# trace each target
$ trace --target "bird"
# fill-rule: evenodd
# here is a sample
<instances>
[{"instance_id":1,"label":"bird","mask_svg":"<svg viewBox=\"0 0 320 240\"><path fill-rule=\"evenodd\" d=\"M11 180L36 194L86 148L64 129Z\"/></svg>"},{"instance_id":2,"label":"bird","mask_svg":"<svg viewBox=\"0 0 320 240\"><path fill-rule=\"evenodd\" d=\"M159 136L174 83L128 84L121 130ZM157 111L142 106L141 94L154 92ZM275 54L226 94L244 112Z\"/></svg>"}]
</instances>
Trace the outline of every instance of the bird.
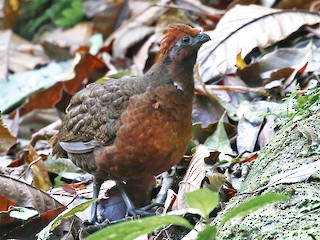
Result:
<instances>
[{"instance_id":1,"label":"bird","mask_svg":"<svg viewBox=\"0 0 320 240\"><path fill-rule=\"evenodd\" d=\"M211 39L207 34L188 25L178 23L169 25L164 29L156 62L144 75L136 77L126 77L118 79L110 79L104 82L91 83L72 97L58 133L52 138L53 154L70 158L76 165L94 176L93 198L97 198L102 183L108 179L115 180L130 213L140 213L138 209L132 202L130 198L146 198L141 194L135 194L131 192L131 196L125 193L123 186L140 185L146 193L150 193L156 175L168 170L182 159L191 138L192 118L192 105L194 93L194 84L193 71L196 61L198 51L203 44ZM97 207L95 203L92 208L91 222L97 221Z\"/></svg>"}]
</instances>

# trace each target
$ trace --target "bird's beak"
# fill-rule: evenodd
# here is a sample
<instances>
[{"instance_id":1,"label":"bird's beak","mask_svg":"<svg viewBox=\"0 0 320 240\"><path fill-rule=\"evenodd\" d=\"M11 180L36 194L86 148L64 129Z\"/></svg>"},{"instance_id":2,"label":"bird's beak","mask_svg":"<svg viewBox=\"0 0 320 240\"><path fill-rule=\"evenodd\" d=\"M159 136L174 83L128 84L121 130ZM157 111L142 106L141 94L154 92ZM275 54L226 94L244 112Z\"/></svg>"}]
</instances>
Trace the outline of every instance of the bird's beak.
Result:
<instances>
[{"instance_id":1,"label":"bird's beak","mask_svg":"<svg viewBox=\"0 0 320 240\"><path fill-rule=\"evenodd\" d=\"M207 33L202 32L197 35L198 43L201 44L202 44L212 39L206 34Z\"/></svg>"}]
</instances>

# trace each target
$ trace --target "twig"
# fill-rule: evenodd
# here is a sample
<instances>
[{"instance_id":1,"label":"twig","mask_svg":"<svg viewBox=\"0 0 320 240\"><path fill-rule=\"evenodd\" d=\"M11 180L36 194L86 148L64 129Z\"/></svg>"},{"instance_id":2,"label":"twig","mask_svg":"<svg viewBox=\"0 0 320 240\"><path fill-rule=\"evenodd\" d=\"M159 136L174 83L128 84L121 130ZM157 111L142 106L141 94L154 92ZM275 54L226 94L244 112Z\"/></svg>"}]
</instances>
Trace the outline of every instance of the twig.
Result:
<instances>
[{"instance_id":1,"label":"twig","mask_svg":"<svg viewBox=\"0 0 320 240\"><path fill-rule=\"evenodd\" d=\"M208 88L206 89L217 91L231 91L243 93L249 92L253 92L260 95L265 97L269 96L269 93L265 90L266 89L261 87L259 88L254 88L242 86L234 86L216 85L210 85L205 87Z\"/></svg>"},{"instance_id":2,"label":"twig","mask_svg":"<svg viewBox=\"0 0 320 240\"><path fill-rule=\"evenodd\" d=\"M23 172L19 178L19 179L23 177L32 166L33 165L42 159L43 158L39 157L38 158L34 160L28 165L27 169Z\"/></svg>"}]
</instances>

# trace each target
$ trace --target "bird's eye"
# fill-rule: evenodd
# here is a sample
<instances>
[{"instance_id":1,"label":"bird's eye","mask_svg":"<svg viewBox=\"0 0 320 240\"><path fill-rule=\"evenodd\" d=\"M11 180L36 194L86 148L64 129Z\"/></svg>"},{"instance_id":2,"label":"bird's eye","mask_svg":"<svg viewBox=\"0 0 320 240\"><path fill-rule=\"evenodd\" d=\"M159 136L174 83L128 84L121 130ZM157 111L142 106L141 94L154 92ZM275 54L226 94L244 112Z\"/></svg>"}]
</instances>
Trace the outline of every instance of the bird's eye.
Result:
<instances>
[{"instance_id":1,"label":"bird's eye","mask_svg":"<svg viewBox=\"0 0 320 240\"><path fill-rule=\"evenodd\" d=\"M189 36L183 36L181 40L182 43L184 44L188 44L192 41L191 40Z\"/></svg>"}]
</instances>

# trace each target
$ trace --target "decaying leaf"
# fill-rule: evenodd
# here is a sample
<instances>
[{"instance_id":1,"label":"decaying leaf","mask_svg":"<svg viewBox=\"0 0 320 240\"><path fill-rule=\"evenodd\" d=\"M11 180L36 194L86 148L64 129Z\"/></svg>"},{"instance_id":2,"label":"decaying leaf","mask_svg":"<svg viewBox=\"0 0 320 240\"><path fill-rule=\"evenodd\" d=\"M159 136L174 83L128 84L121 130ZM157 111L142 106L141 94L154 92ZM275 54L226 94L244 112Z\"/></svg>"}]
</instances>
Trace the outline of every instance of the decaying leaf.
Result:
<instances>
[{"instance_id":1,"label":"decaying leaf","mask_svg":"<svg viewBox=\"0 0 320 240\"><path fill-rule=\"evenodd\" d=\"M4 153L8 151L16 142L17 138L12 134L5 124L0 115L0 153Z\"/></svg>"},{"instance_id":2,"label":"decaying leaf","mask_svg":"<svg viewBox=\"0 0 320 240\"><path fill-rule=\"evenodd\" d=\"M71 62L53 63L51 63L47 66L38 70L24 72L22 73L17 73L9 76L9 78L5 81L0 82L0 110L4 113L9 113L22 103L29 94L36 92L44 88L45 89L66 78L66 72L71 68ZM42 102L47 102L42 99L38 100L38 104L45 104ZM52 98L50 95L45 98Z\"/></svg>"},{"instance_id":3,"label":"decaying leaf","mask_svg":"<svg viewBox=\"0 0 320 240\"><path fill-rule=\"evenodd\" d=\"M9 30L5 30L7 31L0 31L0 72L0 81L5 80L7 77L8 72L9 68L9 58L8 51L10 43L10 40L12 32Z\"/></svg>"},{"instance_id":4,"label":"decaying leaf","mask_svg":"<svg viewBox=\"0 0 320 240\"><path fill-rule=\"evenodd\" d=\"M62 206L62 204L58 202L50 196L44 192L33 187L32 186L20 181L7 176L0 175L0 194L4 196L8 199L12 201L16 202L17 206L26 207L30 207L35 209L41 213L51 209L57 208Z\"/></svg>"},{"instance_id":5,"label":"decaying leaf","mask_svg":"<svg viewBox=\"0 0 320 240\"><path fill-rule=\"evenodd\" d=\"M199 189L201 185L201 183L205 176L205 163L204 159L210 156L210 153L208 149L203 145L198 145L191 161L189 165L188 169L182 181L180 182L179 189L176 201L173 206L173 210L177 210L186 208L186 204L185 202L184 195L186 192L190 192Z\"/></svg>"},{"instance_id":6,"label":"decaying leaf","mask_svg":"<svg viewBox=\"0 0 320 240\"><path fill-rule=\"evenodd\" d=\"M37 234L39 240L41 239L42 240L48 239L51 233L50 232L54 230L57 226L59 226L62 220L73 216L78 212L83 211L91 205L92 203L97 201L99 199L92 199L79 204L69 209L66 209L65 211L60 214L53 220L42 230Z\"/></svg>"},{"instance_id":7,"label":"decaying leaf","mask_svg":"<svg viewBox=\"0 0 320 240\"><path fill-rule=\"evenodd\" d=\"M136 44L154 32L154 27L144 26L134 26L136 27L128 28L119 34L118 38L116 38L113 44L113 56L117 58L125 58L125 55L128 49L129 48L135 44Z\"/></svg>"},{"instance_id":8,"label":"decaying leaf","mask_svg":"<svg viewBox=\"0 0 320 240\"><path fill-rule=\"evenodd\" d=\"M220 119L218 123L217 127L215 131L212 135L208 137L204 143L205 146L212 150L217 151L222 153L219 157L220 160L224 160L229 159L225 154L232 154L232 150L229 138L224 126L224 114L223 114Z\"/></svg>"},{"instance_id":9,"label":"decaying leaf","mask_svg":"<svg viewBox=\"0 0 320 240\"><path fill-rule=\"evenodd\" d=\"M206 139L216 131L217 127L219 122L218 121L211 123L205 127L204 128L202 123L194 123L192 127L192 133L193 139L195 139L200 143L204 143ZM225 129L228 136L229 137L231 137L235 135L235 126L231 125L230 123L224 122L223 124Z\"/></svg>"},{"instance_id":10,"label":"decaying leaf","mask_svg":"<svg viewBox=\"0 0 320 240\"><path fill-rule=\"evenodd\" d=\"M294 11L284 11L252 5L248 6L237 5L232 9L227 12L218 24L215 30L207 32L213 40L207 43L200 49L198 61L200 73L204 82L218 78L223 74L235 72L236 56L240 51L244 57L248 53L255 47L264 47L283 39L303 25L307 24L310 25L320 22L320 17L317 13L313 13Z\"/></svg>"},{"instance_id":11,"label":"decaying leaf","mask_svg":"<svg viewBox=\"0 0 320 240\"><path fill-rule=\"evenodd\" d=\"M5 235L1 237L3 238L1 239L36 239L36 233L40 231L42 229L59 214L65 209L64 205L63 207L59 207L55 209L46 211L47 212L41 213L38 217L34 218L33 218L29 221L25 222L21 225L19 225L13 229L9 232L7 231ZM10 229L8 225L7 230L9 230Z\"/></svg>"},{"instance_id":12,"label":"decaying leaf","mask_svg":"<svg viewBox=\"0 0 320 240\"><path fill-rule=\"evenodd\" d=\"M44 191L45 191L49 190L52 185L49 177L47 169L46 169L42 159L41 158L37 153L35 149L30 145L29 144L28 159L28 163L31 164L31 168L33 172L34 182L35 187Z\"/></svg>"},{"instance_id":13,"label":"decaying leaf","mask_svg":"<svg viewBox=\"0 0 320 240\"><path fill-rule=\"evenodd\" d=\"M272 186L276 184L287 183L292 183L301 182L306 180L313 174L317 171L320 170L320 160L304 165L295 169L290 170L286 172L277 174L270 178L269 183L265 186L268 187Z\"/></svg>"},{"instance_id":14,"label":"decaying leaf","mask_svg":"<svg viewBox=\"0 0 320 240\"><path fill-rule=\"evenodd\" d=\"M108 46L114 41L121 41L116 39L118 39L123 37L130 28L133 32L135 29L139 29L144 27L142 26L150 26L169 8L165 6L171 1L167 0L160 0L162 1L158 1L156 5L151 5L149 8L145 9L137 15L133 16L127 21L123 24L115 31L111 34L107 40L106 39L105 45ZM131 47L131 41L132 35L131 35L125 39L123 39L127 41L126 45ZM117 46L117 44L113 46L114 50ZM133 39L137 39L135 36Z\"/></svg>"}]
</instances>

